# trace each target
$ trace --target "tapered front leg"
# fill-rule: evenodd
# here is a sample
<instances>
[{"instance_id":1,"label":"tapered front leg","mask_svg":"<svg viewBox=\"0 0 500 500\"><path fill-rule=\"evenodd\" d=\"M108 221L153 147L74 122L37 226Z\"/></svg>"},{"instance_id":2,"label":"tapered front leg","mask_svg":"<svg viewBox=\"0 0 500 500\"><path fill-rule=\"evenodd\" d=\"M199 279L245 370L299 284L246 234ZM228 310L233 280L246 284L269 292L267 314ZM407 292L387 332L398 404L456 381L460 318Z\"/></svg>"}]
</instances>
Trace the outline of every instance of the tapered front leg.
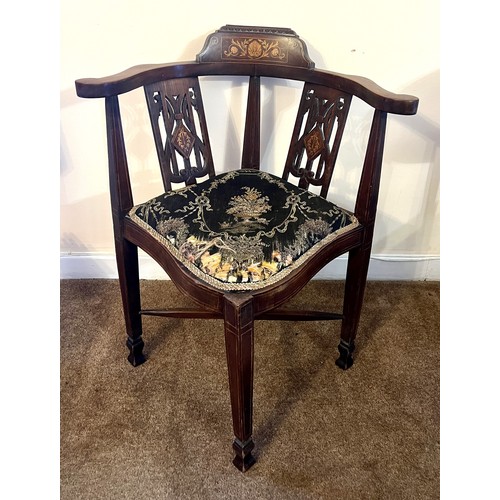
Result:
<instances>
[{"instance_id":1,"label":"tapered front leg","mask_svg":"<svg viewBox=\"0 0 500 500\"><path fill-rule=\"evenodd\" d=\"M133 200L128 170L126 153L118 99L117 94L106 98L106 118L109 168L110 191L117 266L118 271L127 336L126 344L130 352L128 359L133 366L138 366L146 360L143 354L142 325L140 310L139 267L137 246L124 238L124 222L125 214L133 207Z\"/></svg>"},{"instance_id":2,"label":"tapered front leg","mask_svg":"<svg viewBox=\"0 0 500 500\"><path fill-rule=\"evenodd\" d=\"M356 216L364 227L363 237L361 246L350 251L349 254L345 285L343 315L341 330L341 340L338 347L340 355L335 364L344 369L351 368L353 361L354 343L359 322L368 272L380 181L387 113L380 110L375 110L374 114L354 211Z\"/></svg>"},{"instance_id":3,"label":"tapered front leg","mask_svg":"<svg viewBox=\"0 0 500 500\"><path fill-rule=\"evenodd\" d=\"M353 363L353 354L355 347L355 339L359 323L365 288L370 257L370 246L351 250L349 254L345 286L343 313L344 317L341 328L341 339L338 348L340 355L336 361L336 365L345 370L351 367Z\"/></svg>"},{"instance_id":4,"label":"tapered front leg","mask_svg":"<svg viewBox=\"0 0 500 500\"><path fill-rule=\"evenodd\" d=\"M125 239L120 242L116 242L116 255L122 299L124 315L127 333L127 339L126 344L130 351L128 360L134 367L144 363L146 359L143 353L144 343L142 337L142 323L140 313L140 298L138 256L137 247Z\"/></svg>"},{"instance_id":5,"label":"tapered front leg","mask_svg":"<svg viewBox=\"0 0 500 500\"><path fill-rule=\"evenodd\" d=\"M225 340L233 425L235 437L233 448L236 454L233 463L240 471L245 472L256 462L251 453L254 447L252 435L253 387L253 312L251 296L236 294L227 294L225 298L224 312Z\"/></svg>"}]
</instances>

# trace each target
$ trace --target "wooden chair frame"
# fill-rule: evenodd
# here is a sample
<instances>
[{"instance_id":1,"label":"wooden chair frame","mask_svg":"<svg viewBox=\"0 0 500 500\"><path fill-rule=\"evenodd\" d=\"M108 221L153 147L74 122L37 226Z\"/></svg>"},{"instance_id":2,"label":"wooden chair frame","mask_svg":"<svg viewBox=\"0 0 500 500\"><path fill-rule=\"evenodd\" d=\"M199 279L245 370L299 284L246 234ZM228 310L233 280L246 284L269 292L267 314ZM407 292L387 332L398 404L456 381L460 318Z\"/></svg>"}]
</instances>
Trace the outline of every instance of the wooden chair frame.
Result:
<instances>
[{"instance_id":1,"label":"wooden chair frame","mask_svg":"<svg viewBox=\"0 0 500 500\"><path fill-rule=\"evenodd\" d=\"M345 370L352 365L354 345L364 294L373 236L380 180L387 113L410 115L417 113L418 100L415 96L392 94L365 78L315 69L303 42L292 30L280 28L225 26L209 36L196 61L179 63L136 66L116 75L103 78L76 80L76 91L81 98L105 98L111 204L118 271L127 333L128 359L134 367L145 361L141 319L144 314L179 318L224 319L225 338L234 434L235 466L243 472L254 464L252 432L253 356L253 326L255 320L313 320L338 319L342 321L338 365ZM159 241L133 223L127 215L134 205L119 104L119 96L139 87L152 88L159 82L197 82L198 76L247 76L249 80L248 99L241 168L260 169L260 78L265 77L296 80L326 92L358 97L373 107L374 112L354 210L359 226L325 246L312 257L277 283L254 290L241 292L224 291L196 277L167 251ZM345 253L349 253L345 285L343 313L311 311L283 311L280 306L298 293L317 272L333 259ZM174 309L168 310L142 309L140 302L138 248L142 249L161 265L176 286L200 306L199 310ZM315 183L315 176L294 170L292 147L284 169L283 180L290 175L301 176L299 186L305 188ZM327 165L320 196L326 197L335 161L333 157ZM204 173L213 176L215 171L210 155ZM166 190L171 188L171 177L162 170ZM197 183L193 172L183 180L188 184ZM336 144L332 148L335 157L339 148ZM208 143L207 131L202 133Z\"/></svg>"}]
</instances>

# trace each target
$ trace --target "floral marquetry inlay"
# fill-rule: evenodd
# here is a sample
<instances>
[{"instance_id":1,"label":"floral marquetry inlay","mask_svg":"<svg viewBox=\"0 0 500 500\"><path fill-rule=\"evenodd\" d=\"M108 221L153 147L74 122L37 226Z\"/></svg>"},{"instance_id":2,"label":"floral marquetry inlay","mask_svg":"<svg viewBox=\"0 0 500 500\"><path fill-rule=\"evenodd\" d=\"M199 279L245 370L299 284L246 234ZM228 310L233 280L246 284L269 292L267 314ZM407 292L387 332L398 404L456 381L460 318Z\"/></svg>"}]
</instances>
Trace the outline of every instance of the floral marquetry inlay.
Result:
<instances>
[{"instance_id":1,"label":"floral marquetry inlay","mask_svg":"<svg viewBox=\"0 0 500 500\"><path fill-rule=\"evenodd\" d=\"M306 45L293 30L288 28L230 25L225 25L207 37L203 48L196 58L197 62L220 62L277 64L297 67L314 68L314 62L309 58Z\"/></svg>"},{"instance_id":2,"label":"floral marquetry inlay","mask_svg":"<svg viewBox=\"0 0 500 500\"><path fill-rule=\"evenodd\" d=\"M195 138L191 132L182 124L177 127L173 134L172 138L172 142L174 146L177 150L181 154L187 159L190 155L192 150L195 142Z\"/></svg>"},{"instance_id":3,"label":"floral marquetry inlay","mask_svg":"<svg viewBox=\"0 0 500 500\"><path fill-rule=\"evenodd\" d=\"M271 59L284 60L287 58L287 52L281 46L279 41L260 38L232 38L223 40L223 46L229 46L223 50L224 57L229 58Z\"/></svg>"},{"instance_id":4,"label":"floral marquetry inlay","mask_svg":"<svg viewBox=\"0 0 500 500\"><path fill-rule=\"evenodd\" d=\"M323 135L318 127L315 127L304 139L305 147L307 156L310 160L315 158L324 148L325 144L324 143Z\"/></svg>"}]
</instances>

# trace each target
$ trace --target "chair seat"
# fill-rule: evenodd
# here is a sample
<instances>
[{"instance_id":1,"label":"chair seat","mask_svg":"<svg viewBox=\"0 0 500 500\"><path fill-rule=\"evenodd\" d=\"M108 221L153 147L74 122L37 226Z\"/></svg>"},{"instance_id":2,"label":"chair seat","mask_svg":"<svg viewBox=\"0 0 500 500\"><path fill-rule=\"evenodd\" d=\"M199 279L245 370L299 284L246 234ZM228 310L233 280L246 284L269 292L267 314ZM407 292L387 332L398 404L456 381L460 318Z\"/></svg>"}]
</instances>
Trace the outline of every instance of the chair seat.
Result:
<instances>
[{"instance_id":1,"label":"chair seat","mask_svg":"<svg viewBox=\"0 0 500 500\"><path fill-rule=\"evenodd\" d=\"M270 174L255 170L240 170L218 175L203 182L180 189L167 192L133 208L128 215L131 220L150 233L179 261L198 277L213 286L222 290L239 291L258 289L278 281L340 235L358 226L358 221L352 214L321 197Z\"/></svg>"}]
</instances>

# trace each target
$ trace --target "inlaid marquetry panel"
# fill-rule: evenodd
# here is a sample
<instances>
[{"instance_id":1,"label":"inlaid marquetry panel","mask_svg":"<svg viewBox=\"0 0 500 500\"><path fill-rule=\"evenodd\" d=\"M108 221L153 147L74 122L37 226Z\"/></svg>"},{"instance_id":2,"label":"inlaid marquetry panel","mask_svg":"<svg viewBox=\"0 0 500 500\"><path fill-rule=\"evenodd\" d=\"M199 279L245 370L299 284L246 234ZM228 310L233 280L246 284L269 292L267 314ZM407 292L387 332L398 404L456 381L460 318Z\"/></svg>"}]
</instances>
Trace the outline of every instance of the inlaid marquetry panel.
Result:
<instances>
[{"instance_id":1,"label":"inlaid marquetry panel","mask_svg":"<svg viewBox=\"0 0 500 500\"><path fill-rule=\"evenodd\" d=\"M314 68L314 63L309 57L306 45L293 30L287 28L226 25L210 35L206 40L203 49L197 56L197 62L243 62L250 63L254 62L279 64L309 68Z\"/></svg>"}]
</instances>

